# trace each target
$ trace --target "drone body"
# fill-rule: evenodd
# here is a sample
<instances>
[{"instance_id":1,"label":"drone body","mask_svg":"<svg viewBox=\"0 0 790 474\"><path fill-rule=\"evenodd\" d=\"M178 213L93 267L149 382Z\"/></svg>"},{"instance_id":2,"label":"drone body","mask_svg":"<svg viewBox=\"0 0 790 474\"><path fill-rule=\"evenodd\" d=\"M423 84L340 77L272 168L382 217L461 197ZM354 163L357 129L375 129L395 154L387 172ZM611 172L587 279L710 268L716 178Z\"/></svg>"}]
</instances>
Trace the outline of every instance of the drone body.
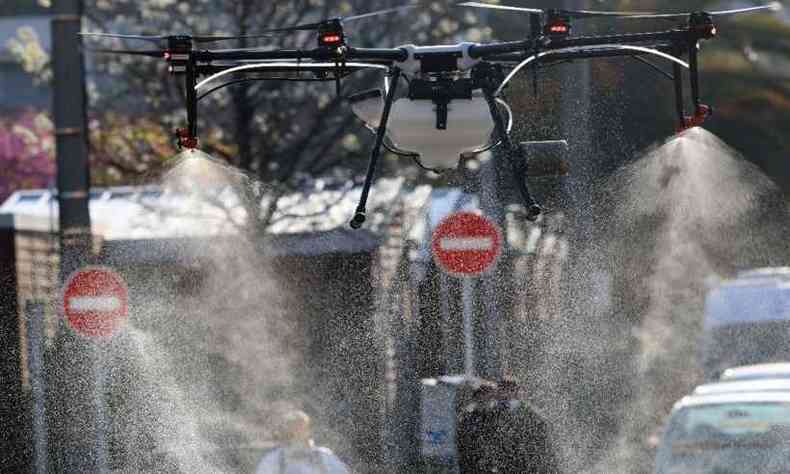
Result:
<instances>
[{"instance_id":1,"label":"drone body","mask_svg":"<svg viewBox=\"0 0 790 474\"><path fill-rule=\"evenodd\" d=\"M512 113L501 97L502 90L517 73L529 67L537 84L538 67L574 60L613 57L630 57L648 65L674 83L679 131L702 124L713 109L701 103L698 70L698 54L700 42L717 36L714 17L778 9L778 4L729 11L661 14L632 12L602 12L532 9L465 1L461 6L519 12L529 15L530 28L526 40L484 44L466 42L454 45L426 46L407 45L396 48L355 48L346 43L343 21L366 18L418 7L412 5L346 18L266 31L251 38L295 31L317 31L317 48L304 50L277 50L247 49L214 51L196 49L193 45L234 38L176 36L158 37L100 34L93 35L167 42L167 49L150 51L99 51L162 57L169 62L170 73L185 77L188 128L178 131L179 145L189 148L197 147L197 105L201 98L222 87L250 80L294 80L293 73L301 74L302 80L324 80L336 82L339 94L343 77L371 68L386 71L384 89L358 93L349 98L353 110L376 135L359 205L350 226L357 229L364 223L366 203L382 148L414 158L421 166L433 169L454 168L462 155L477 153L499 146L510 165L526 209L526 217L534 221L542 211L527 189L526 177L544 174L564 174L568 168L562 163L529 163L531 151L567 146L564 142L542 142L517 145L511 139ZM652 32L578 37L571 37L571 19L597 17L686 20L685 24L669 30ZM684 106L684 68L688 68L693 114L687 117ZM672 72L666 71L644 58L651 55L671 61ZM242 76L209 89L218 79L232 75ZM405 79L409 88L402 97L397 96L401 79ZM286 78L275 74L290 73Z\"/></svg>"}]
</instances>

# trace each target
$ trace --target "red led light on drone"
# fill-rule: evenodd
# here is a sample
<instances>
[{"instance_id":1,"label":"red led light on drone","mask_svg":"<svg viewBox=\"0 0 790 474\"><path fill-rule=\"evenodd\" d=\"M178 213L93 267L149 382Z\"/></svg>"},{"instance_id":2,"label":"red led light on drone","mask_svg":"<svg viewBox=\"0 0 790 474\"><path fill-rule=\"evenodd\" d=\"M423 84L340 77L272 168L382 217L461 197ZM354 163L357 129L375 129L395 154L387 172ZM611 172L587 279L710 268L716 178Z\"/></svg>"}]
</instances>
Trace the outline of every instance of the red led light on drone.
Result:
<instances>
[{"instance_id":1,"label":"red led light on drone","mask_svg":"<svg viewBox=\"0 0 790 474\"><path fill-rule=\"evenodd\" d=\"M328 34L321 37L321 39L322 43L327 44L334 44L341 43L342 41L342 36L338 34Z\"/></svg>"},{"instance_id":2,"label":"red led light on drone","mask_svg":"<svg viewBox=\"0 0 790 474\"><path fill-rule=\"evenodd\" d=\"M552 36L564 36L569 34L571 29L570 24L564 21L555 20L545 25L544 30L544 34Z\"/></svg>"}]
</instances>

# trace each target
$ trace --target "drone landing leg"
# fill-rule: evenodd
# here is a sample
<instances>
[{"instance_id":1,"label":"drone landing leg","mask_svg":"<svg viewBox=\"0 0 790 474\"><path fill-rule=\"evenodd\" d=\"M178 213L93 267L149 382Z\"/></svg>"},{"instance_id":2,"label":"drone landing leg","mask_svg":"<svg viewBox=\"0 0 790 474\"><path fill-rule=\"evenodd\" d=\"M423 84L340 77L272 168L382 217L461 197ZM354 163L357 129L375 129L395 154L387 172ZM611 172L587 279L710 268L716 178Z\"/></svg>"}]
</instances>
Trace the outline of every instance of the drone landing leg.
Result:
<instances>
[{"instance_id":1,"label":"drone landing leg","mask_svg":"<svg viewBox=\"0 0 790 474\"><path fill-rule=\"evenodd\" d=\"M376 139L370 157L367 173L358 205L354 216L349 225L354 229L360 229L366 219L366 205L368 197L375 175L375 171L383 142L386 134L386 129L388 122L392 104L394 100L399 80L400 71L396 69L391 74L392 78L390 87L386 97L379 126L377 130Z\"/></svg>"},{"instance_id":2,"label":"drone landing leg","mask_svg":"<svg viewBox=\"0 0 790 474\"><path fill-rule=\"evenodd\" d=\"M540 205L534 200L529 191L526 183L527 171L527 158L522 148L514 145L510 138L501 113L498 108L494 92L489 87L483 89L495 127L495 133L505 150L506 156L512 167L516 186L519 190L527 210L527 214L526 218L530 221L536 221L542 212Z\"/></svg>"}]
</instances>

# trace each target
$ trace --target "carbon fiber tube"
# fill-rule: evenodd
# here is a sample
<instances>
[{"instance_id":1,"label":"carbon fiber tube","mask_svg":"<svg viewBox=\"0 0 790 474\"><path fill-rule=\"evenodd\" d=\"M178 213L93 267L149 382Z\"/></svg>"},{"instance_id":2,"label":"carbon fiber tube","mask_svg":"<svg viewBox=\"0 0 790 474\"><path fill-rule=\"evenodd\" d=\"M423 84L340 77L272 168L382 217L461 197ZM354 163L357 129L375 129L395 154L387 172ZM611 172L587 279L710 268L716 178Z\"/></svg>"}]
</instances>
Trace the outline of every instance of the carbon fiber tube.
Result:
<instances>
[{"instance_id":1,"label":"carbon fiber tube","mask_svg":"<svg viewBox=\"0 0 790 474\"><path fill-rule=\"evenodd\" d=\"M350 48L348 52L348 58L356 60L388 60L401 62L408 59L408 53L405 49L399 48L388 49L384 48Z\"/></svg>"}]
</instances>

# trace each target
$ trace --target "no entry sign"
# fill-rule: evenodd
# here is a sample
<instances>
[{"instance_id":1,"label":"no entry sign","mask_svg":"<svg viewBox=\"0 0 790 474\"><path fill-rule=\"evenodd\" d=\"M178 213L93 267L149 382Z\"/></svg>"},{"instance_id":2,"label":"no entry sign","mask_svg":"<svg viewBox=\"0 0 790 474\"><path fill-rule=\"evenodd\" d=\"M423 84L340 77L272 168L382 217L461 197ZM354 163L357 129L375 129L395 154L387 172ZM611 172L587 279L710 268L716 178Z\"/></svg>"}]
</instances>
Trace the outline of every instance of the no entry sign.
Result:
<instances>
[{"instance_id":1,"label":"no entry sign","mask_svg":"<svg viewBox=\"0 0 790 474\"><path fill-rule=\"evenodd\" d=\"M469 212L461 212L450 215L442 221L433 234L432 243L432 249L435 262L443 269L449 273L457 276L470 277L478 276L490 269L500 254L502 246L502 238L498 227L489 219L481 215Z\"/></svg>"},{"instance_id":2,"label":"no entry sign","mask_svg":"<svg viewBox=\"0 0 790 474\"><path fill-rule=\"evenodd\" d=\"M69 277L64 288L63 297L63 304L64 314L68 322L74 331L84 336L105 338L111 336L125 324L128 314L128 293L126 284L122 277L111 269L103 267L88 267L77 271Z\"/></svg>"}]
</instances>

